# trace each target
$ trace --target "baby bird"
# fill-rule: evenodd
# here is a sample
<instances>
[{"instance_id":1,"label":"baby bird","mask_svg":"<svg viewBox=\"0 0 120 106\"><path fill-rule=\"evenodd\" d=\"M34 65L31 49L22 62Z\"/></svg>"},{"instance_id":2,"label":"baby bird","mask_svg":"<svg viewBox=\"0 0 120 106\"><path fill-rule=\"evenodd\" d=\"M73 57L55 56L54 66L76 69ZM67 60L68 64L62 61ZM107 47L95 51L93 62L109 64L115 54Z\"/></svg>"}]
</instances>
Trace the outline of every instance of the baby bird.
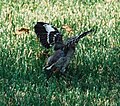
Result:
<instances>
[{"instance_id":1,"label":"baby bird","mask_svg":"<svg viewBox=\"0 0 120 106\"><path fill-rule=\"evenodd\" d=\"M90 30L90 31L85 32L77 36L71 38L66 41L66 42L61 44L61 48L57 49L53 54L53 55L48 58L46 65L44 68L44 71L45 69L47 75L47 79L49 79L53 73L60 72L62 74L64 74L68 65L69 65L71 59L74 55L75 51L75 48L77 44L80 39L81 38L85 36L94 30ZM55 45L57 46L57 41Z\"/></svg>"}]
</instances>

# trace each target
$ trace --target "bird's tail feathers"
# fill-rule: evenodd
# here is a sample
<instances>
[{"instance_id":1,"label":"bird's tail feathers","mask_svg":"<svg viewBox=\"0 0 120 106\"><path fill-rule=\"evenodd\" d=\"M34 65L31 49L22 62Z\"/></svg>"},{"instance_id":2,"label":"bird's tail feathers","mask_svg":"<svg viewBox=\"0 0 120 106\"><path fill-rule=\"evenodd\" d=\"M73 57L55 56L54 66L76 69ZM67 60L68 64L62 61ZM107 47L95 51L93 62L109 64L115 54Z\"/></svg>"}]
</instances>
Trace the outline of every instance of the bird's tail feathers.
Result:
<instances>
[{"instance_id":1,"label":"bird's tail feathers","mask_svg":"<svg viewBox=\"0 0 120 106\"><path fill-rule=\"evenodd\" d=\"M66 46L68 47L72 45L73 44L78 43L79 40L84 37L95 30L91 29L91 30L84 32L81 34L71 38L67 41Z\"/></svg>"},{"instance_id":2,"label":"bird's tail feathers","mask_svg":"<svg viewBox=\"0 0 120 106\"><path fill-rule=\"evenodd\" d=\"M83 33L77 36L74 40L75 43L79 43L77 42L82 38L86 36L90 33L94 31L92 28L91 30L83 32Z\"/></svg>"}]
</instances>

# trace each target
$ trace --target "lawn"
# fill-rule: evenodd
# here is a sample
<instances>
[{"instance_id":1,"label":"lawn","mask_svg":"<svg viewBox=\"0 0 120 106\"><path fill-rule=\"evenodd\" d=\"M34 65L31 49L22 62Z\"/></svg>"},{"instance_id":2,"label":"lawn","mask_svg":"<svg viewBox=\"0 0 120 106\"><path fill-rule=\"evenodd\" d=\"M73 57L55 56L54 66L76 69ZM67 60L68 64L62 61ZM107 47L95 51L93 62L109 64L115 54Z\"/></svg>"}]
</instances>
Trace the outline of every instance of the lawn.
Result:
<instances>
[{"instance_id":1,"label":"lawn","mask_svg":"<svg viewBox=\"0 0 120 106\"><path fill-rule=\"evenodd\" d=\"M120 106L120 5L119 0L93 0L91 3L90 0L30 0L1 0L0 3L0 106ZM64 36L64 40L65 39L92 28L96 29L95 33L93 33L86 37L82 39L76 47L76 51L74 57L71 61L66 73L68 77L64 78L61 76L58 82L54 74L49 81L48 86L46 86L46 78L44 72L43 67L47 58L44 52L45 48L42 47L37 39L36 35L34 31L34 26L37 21L41 21L50 23L58 28ZM70 31L62 26L66 26L70 27L71 31ZM48 50L48 54L52 54L52 50Z\"/></svg>"}]
</instances>

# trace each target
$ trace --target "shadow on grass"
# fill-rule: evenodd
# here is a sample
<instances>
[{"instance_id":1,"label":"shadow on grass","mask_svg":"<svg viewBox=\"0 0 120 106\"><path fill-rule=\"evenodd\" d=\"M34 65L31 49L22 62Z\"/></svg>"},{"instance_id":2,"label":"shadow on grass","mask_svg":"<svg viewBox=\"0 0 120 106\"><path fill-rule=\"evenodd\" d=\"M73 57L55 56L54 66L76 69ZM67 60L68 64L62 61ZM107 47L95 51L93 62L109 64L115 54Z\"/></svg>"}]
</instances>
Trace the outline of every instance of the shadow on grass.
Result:
<instances>
[{"instance_id":1,"label":"shadow on grass","mask_svg":"<svg viewBox=\"0 0 120 106\"><path fill-rule=\"evenodd\" d=\"M92 60L94 61L91 61L85 57L86 61L82 63L84 64L74 65L76 64L75 62L71 63L70 64L68 68L66 73L66 77L63 77L61 74L59 80L54 75L50 78L48 82L48 86L46 86L46 77L44 72L42 69L44 60L41 64L41 58L36 60L32 63L32 66L30 66L25 70L22 68L21 70L22 64L21 66L19 62L19 68L13 67L10 66L13 64L8 64L9 62L5 61L7 65L3 65L0 76L0 80L1 86L0 85L1 96L4 104L14 105L17 104L17 105L24 104L32 105L32 104L36 105L39 104L43 105L44 104L49 105L52 101L53 95L57 95L58 98L60 94L62 95L66 94L71 90L79 89L80 92L87 92L88 90L92 92L93 91L97 92L97 93L101 92L104 88L107 96L108 95L109 97L109 92L112 90L117 90L119 87L119 81L120 76L119 69L119 53L117 48L115 49L116 48L109 50L109 54L107 59L104 57L98 61ZM96 62L95 66L93 63L95 63Z\"/></svg>"}]
</instances>

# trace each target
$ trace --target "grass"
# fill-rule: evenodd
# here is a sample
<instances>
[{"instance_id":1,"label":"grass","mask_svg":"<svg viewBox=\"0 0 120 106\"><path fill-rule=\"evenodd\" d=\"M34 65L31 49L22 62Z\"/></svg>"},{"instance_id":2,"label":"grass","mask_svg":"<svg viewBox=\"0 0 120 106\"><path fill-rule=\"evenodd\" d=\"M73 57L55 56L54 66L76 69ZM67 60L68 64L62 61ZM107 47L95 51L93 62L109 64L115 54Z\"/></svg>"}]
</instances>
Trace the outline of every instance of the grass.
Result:
<instances>
[{"instance_id":1,"label":"grass","mask_svg":"<svg viewBox=\"0 0 120 106\"><path fill-rule=\"evenodd\" d=\"M0 106L18 106L16 105L25 106L89 106L120 106L120 35L120 5L119 1L115 0L100 0L91 2L88 0L83 1L75 0L67 0L63 1L57 0L43 0L39 1L31 0L32 1L26 0L4 0L0 2ZM70 81L60 78L59 82L57 82L55 77L53 76L49 81L48 87L45 86L45 76L42 68L44 65L46 59L42 52L44 49L39 43L36 39L33 27L37 21L41 21L48 22L54 25L60 29L64 35L64 39L68 37L84 31L91 28L95 27L97 28L96 33L89 36L81 40L77 46L75 55L70 64L68 69L67 74L73 77ZM62 29L62 25L67 25L73 28L73 33L71 34ZM29 33L24 33L20 34L16 33L17 30L24 27L29 29ZM51 54L51 50L49 53ZM67 82L71 82L70 84Z\"/></svg>"}]
</instances>

